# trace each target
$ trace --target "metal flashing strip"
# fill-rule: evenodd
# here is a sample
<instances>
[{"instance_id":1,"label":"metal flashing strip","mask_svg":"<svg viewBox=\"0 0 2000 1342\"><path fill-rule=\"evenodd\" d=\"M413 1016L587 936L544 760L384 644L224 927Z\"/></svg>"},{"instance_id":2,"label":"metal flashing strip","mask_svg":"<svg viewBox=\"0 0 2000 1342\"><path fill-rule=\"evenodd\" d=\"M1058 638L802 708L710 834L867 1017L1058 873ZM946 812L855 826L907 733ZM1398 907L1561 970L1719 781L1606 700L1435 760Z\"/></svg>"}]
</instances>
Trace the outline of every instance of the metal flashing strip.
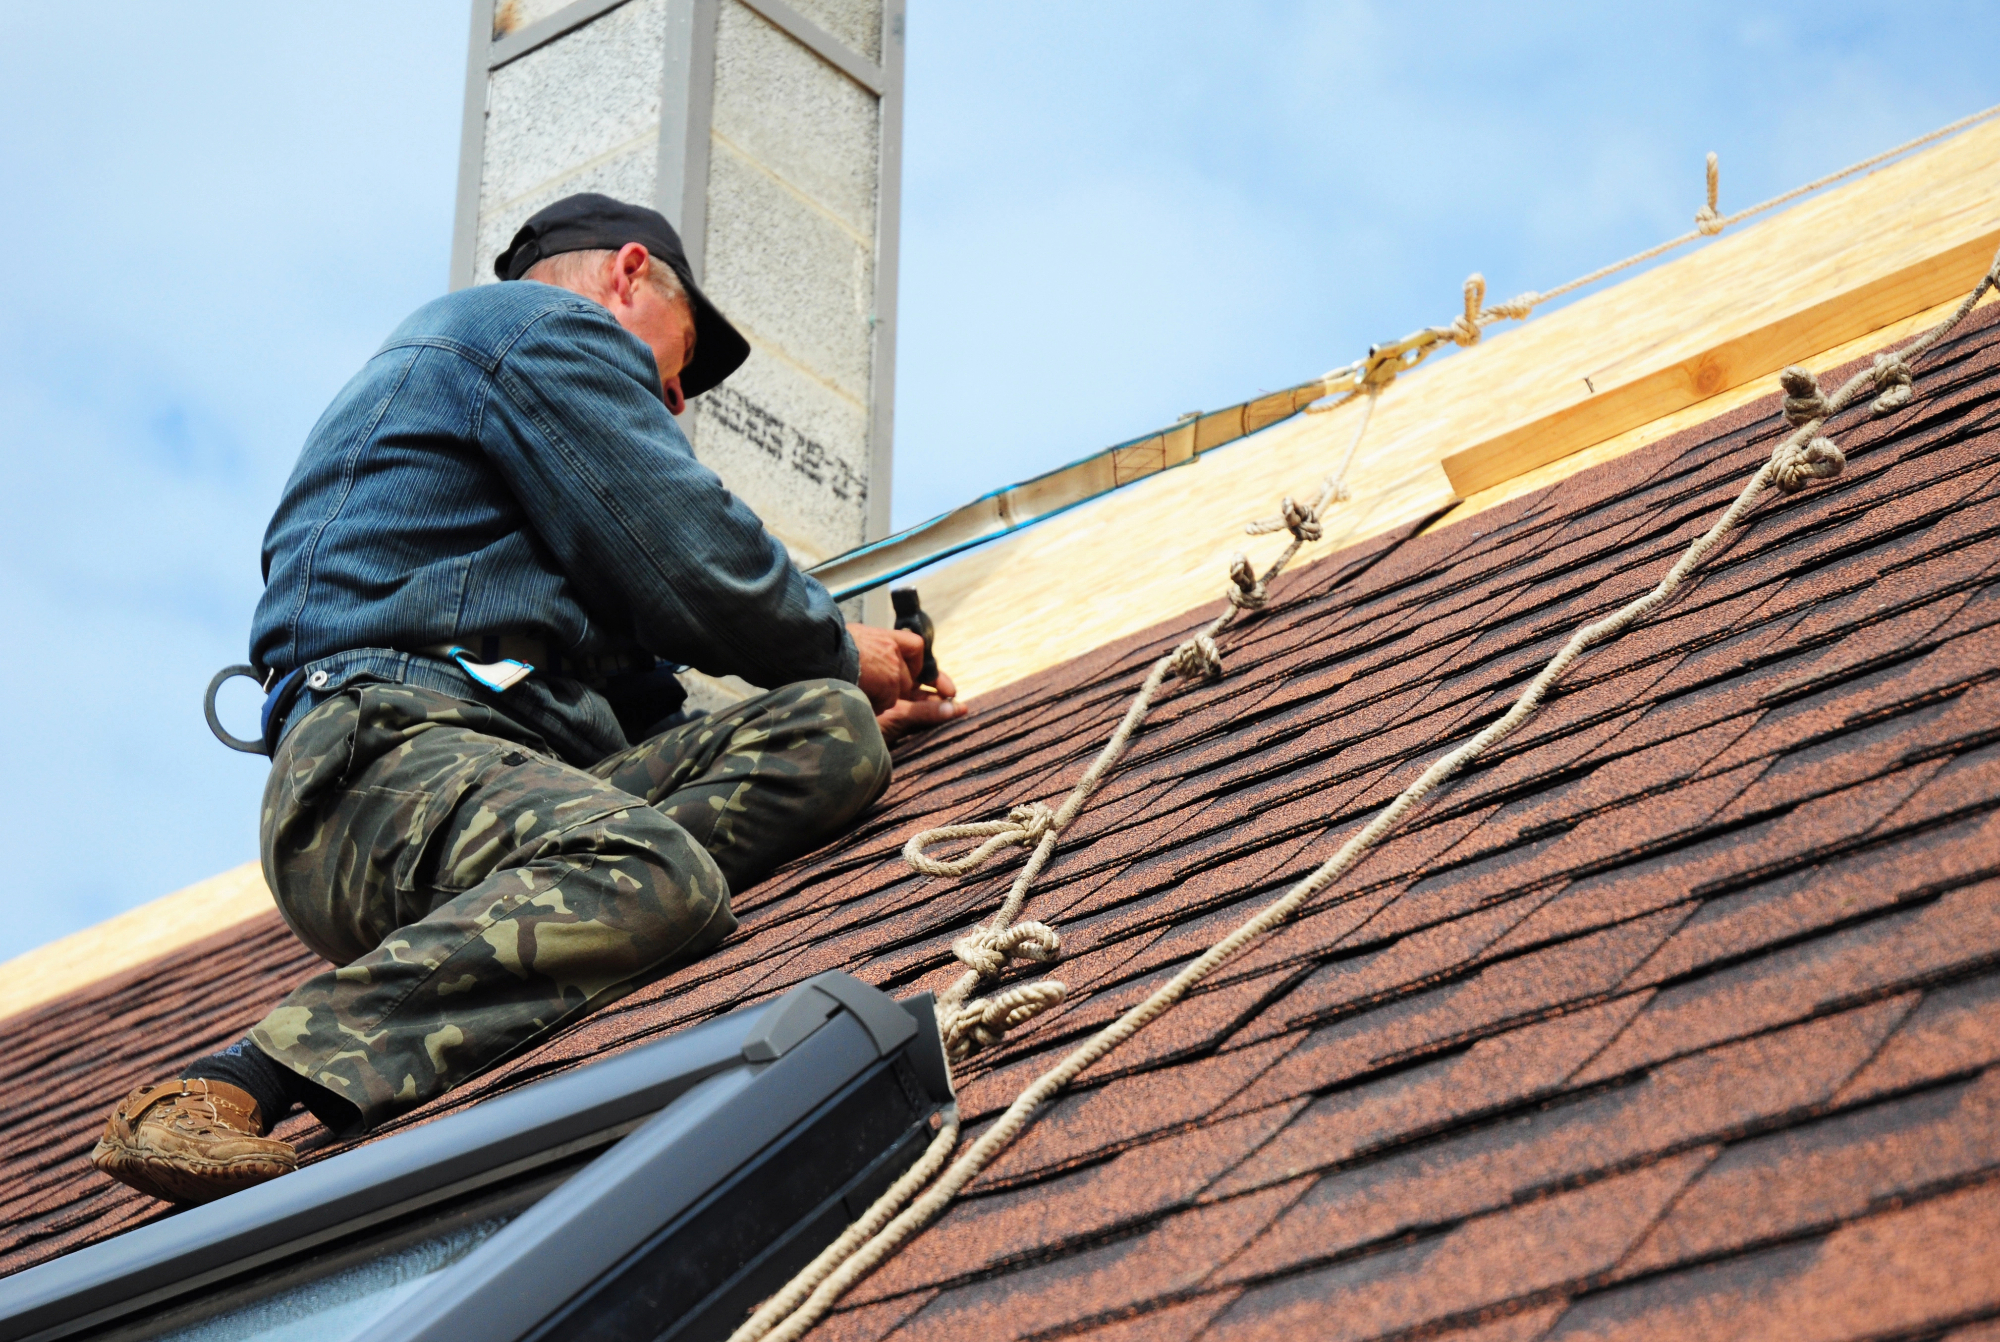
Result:
<instances>
[{"instance_id":1,"label":"metal flashing strip","mask_svg":"<svg viewBox=\"0 0 2000 1342\"><path fill-rule=\"evenodd\" d=\"M487 50L487 70L495 70L625 4L628 0L575 0L575 2L541 20L492 41Z\"/></svg>"},{"instance_id":2,"label":"metal flashing strip","mask_svg":"<svg viewBox=\"0 0 2000 1342\"><path fill-rule=\"evenodd\" d=\"M515 1337L533 1328L674 1216L693 1209L783 1135L871 1076L900 1075L897 1139L865 1153L877 1162L911 1146L907 1115L921 1111L921 1122L951 1094L928 997L901 1004L837 971L812 979L774 1002L737 1012L338 1154L293 1174L144 1226L0 1281L0 1339L48 1342L109 1325L121 1330L169 1308L182 1314L263 1269L304 1262L368 1232L410 1223L423 1212L485 1189L494 1195L595 1148L608 1147L462 1260L444 1269L396 1313L397 1335L418 1336L422 1302L452 1296L465 1274L503 1273L511 1288L532 1275L543 1312L523 1315L519 1300L510 1307ZM816 1241L774 1258L774 1240L799 1239L797 1223L771 1224L754 1201L730 1200L717 1213L740 1248L761 1253L772 1271L818 1249ZM507 1246L537 1245L584 1215L593 1232L569 1248L560 1273L537 1246L535 1274L521 1274ZM730 1261L715 1270L731 1282L753 1267ZM642 1193L649 1201L639 1210L609 1204Z\"/></svg>"},{"instance_id":3,"label":"metal flashing strip","mask_svg":"<svg viewBox=\"0 0 2000 1342\"><path fill-rule=\"evenodd\" d=\"M881 97L889 86L882 67L851 48L805 16L784 0L740 0L745 6L806 47L823 60L872 94Z\"/></svg>"},{"instance_id":4,"label":"metal flashing strip","mask_svg":"<svg viewBox=\"0 0 2000 1342\"><path fill-rule=\"evenodd\" d=\"M1328 393L1328 379L1322 378L1217 411L1189 417L1171 427L1118 445L1045 474L993 492L900 533L841 554L808 569L838 601L866 592L959 552L1019 530L1139 480L1196 460L1200 455L1291 417Z\"/></svg>"}]
</instances>

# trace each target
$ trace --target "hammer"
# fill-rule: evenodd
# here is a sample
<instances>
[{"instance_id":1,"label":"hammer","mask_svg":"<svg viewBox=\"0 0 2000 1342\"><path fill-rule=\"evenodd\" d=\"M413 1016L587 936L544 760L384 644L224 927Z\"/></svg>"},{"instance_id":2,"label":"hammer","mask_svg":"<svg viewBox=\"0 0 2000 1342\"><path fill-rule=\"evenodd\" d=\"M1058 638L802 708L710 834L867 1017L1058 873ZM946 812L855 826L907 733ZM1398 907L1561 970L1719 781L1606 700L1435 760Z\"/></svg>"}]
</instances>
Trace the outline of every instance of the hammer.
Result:
<instances>
[{"instance_id":1,"label":"hammer","mask_svg":"<svg viewBox=\"0 0 2000 1342\"><path fill-rule=\"evenodd\" d=\"M934 687L939 672L933 654L934 626L930 618L920 607L918 591L912 587L893 589L890 593L895 614L894 628L919 634L924 644L924 657L918 682L921 687Z\"/></svg>"}]
</instances>

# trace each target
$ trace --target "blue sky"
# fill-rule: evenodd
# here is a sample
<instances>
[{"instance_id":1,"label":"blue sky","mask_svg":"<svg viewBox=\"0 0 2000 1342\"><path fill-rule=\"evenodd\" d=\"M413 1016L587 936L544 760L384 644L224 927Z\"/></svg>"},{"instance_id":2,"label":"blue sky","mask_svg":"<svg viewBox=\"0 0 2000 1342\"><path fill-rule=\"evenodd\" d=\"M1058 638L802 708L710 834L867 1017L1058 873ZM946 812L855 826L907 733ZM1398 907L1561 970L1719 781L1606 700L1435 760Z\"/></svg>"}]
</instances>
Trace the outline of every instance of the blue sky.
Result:
<instances>
[{"instance_id":1,"label":"blue sky","mask_svg":"<svg viewBox=\"0 0 2000 1342\"><path fill-rule=\"evenodd\" d=\"M1722 154L1724 210L1740 207L1996 101L2000 11L1986 6L1433 4L911 1L895 511L899 525L1176 417L1308 377L1420 324L1448 318L1465 273L1483 269L1497 296L1544 287L1688 228L1706 150ZM252 857L263 762L222 750L202 726L198 695L214 668L243 658L263 527L301 439L333 393L407 311L445 287L466 18L457 0L360 0L327 10L219 1L191 8L111 4L16 7L0 57L0 197L12 252L0 289L0 744L0 842L10 857L1 959Z\"/></svg>"}]
</instances>

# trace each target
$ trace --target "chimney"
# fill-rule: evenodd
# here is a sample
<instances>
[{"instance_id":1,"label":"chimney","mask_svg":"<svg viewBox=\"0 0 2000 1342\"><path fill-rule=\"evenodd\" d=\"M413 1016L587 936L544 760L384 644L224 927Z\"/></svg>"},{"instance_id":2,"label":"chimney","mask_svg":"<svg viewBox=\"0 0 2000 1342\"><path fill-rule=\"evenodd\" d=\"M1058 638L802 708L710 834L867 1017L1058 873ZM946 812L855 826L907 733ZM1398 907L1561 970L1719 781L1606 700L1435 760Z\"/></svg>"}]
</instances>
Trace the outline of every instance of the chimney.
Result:
<instances>
[{"instance_id":1,"label":"chimney","mask_svg":"<svg viewBox=\"0 0 2000 1342\"><path fill-rule=\"evenodd\" d=\"M588 190L655 206L681 231L698 282L752 343L750 359L727 383L693 402L683 421L698 455L806 566L887 533L889 521L905 0L473 0L451 278L453 289L493 281L492 260L528 215L563 195ZM886 596L868 597L870 622L889 623Z\"/></svg>"}]
</instances>

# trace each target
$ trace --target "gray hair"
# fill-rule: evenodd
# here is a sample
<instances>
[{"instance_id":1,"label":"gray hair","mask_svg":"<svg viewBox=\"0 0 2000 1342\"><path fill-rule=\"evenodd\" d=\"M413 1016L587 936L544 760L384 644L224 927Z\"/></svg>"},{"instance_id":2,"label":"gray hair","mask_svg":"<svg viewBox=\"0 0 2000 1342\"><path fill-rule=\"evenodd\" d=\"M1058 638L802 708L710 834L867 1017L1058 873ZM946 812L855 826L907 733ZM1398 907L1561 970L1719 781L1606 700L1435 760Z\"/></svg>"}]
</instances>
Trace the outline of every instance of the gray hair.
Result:
<instances>
[{"instance_id":1,"label":"gray hair","mask_svg":"<svg viewBox=\"0 0 2000 1342\"><path fill-rule=\"evenodd\" d=\"M616 254L609 248L560 253L537 262L521 278L573 289L593 284L606 259ZM692 308L684 287L672 268L657 258L649 255L646 279L666 298L687 308L692 316Z\"/></svg>"}]
</instances>

